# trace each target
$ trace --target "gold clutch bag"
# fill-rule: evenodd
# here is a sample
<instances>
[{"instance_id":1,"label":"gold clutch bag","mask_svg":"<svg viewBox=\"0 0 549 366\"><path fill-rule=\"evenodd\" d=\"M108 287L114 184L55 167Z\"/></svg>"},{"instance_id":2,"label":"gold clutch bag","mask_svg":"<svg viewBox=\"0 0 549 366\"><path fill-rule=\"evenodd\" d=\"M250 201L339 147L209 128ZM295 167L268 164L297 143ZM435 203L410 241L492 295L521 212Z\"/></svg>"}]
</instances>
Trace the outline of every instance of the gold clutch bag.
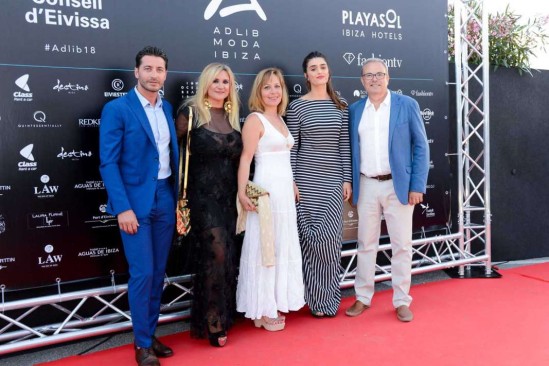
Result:
<instances>
[{"instance_id":1,"label":"gold clutch bag","mask_svg":"<svg viewBox=\"0 0 549 366\"><path fill-rule=\"evenodd\" d=\"M246 195L256 207L257 213L259 216L259 224L261 233L260 237L262 264L264 266L271 266L275 265L276 261L274 238L274 228L272 218L271 205L268 197L262 197L269 195L268 191L259 185L249 180L246 185Z\"/></svg>"},{"instance_id":2,"label":"gold clutch bag","mask_svg":"<svg viewBox=\"0 0 549 366\"><path fill-rule=\"evenodd\" d=\"M258 205L258 201L259 197L270 194L264 189L264 188L255 183L251 181L248 181L246 185L246 194L247 196L257 208Z\"/></svg>"},{"instance_id":3,"label":"gold clutch bag","mask_svg":"<svg viewBox=\"0 0 549 366\"><path fill-rule=\"evenodd\" d=\"M191 227L190 224L190 210L187 205L188 204L187 199L181 198L178 201L176 213L176 228L178 235L182 236L186 236L189 232Z\"/></svg>"}]
</instances>

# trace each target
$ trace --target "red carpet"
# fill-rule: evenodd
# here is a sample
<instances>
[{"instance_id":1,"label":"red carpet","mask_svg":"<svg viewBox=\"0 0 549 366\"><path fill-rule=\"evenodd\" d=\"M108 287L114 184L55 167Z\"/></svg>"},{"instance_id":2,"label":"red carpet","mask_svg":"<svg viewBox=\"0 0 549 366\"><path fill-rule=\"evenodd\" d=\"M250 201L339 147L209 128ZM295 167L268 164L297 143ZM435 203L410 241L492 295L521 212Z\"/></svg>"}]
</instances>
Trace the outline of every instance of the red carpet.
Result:
<instances>
[{"instance_id":1,"label":"red carpet","mask_svg":"<svg viewBox=\"0 0 549 366\"><path fill-rule=\"evenodd\" d=\"M240 322L230 331L228 345L220 349L213 348L204 340L191 339L188 332L176 334L161 339L177 353L173 358L161 360L162 366L191 365L354 365L487 365L510 366L521 365L536 366L549 365L549 263L501 271L502 279L450 279L412 287L414 322L402 323L396 319L391 303L392 291L377 292L372 308L356 319L344 316L344 309L352 304L353 298L345 298L337 318L315 319L305 309L288 317L285 331L272 333L254 328L249 320ZM134 365L132 345L82 356L75 356L42 365L52 366Z\"/></svg>"}]
</instances>

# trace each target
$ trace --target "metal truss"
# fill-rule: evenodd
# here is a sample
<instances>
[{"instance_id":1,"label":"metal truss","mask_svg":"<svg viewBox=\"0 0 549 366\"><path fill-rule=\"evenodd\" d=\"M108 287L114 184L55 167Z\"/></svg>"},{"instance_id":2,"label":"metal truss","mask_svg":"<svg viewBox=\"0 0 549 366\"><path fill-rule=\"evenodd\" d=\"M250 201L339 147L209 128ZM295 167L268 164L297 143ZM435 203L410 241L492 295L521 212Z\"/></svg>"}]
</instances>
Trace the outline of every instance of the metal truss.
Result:
<instances>
[{"instance_id":1,"label":"metal truss","mask_svg":"<svg viewBox=\"0 0 549 366\"><path fill-rule=\"evenodd\" d=\"M481 258L461 248L460 243L463 237L461 233L450 233L431 237L426 237L419 239L413 241L412 254L412 275L477 263ZM376 282L391 280L391 268L390 264L391 254L391 243L379 245L376 267L376 274L375 278ZM356 273L356 249L342 251L342 255L344 266L344 271L342 275L340 284L342 288L353 287Z\"/></svg>"},{"instance_id":2,"label":"metal truss","mask_svg":"<svg viewBox=\"0 0 549 366\"><path fill-rule=\"evenodd\" d=\"M0 306L0 355L13 352L100 335L127 330L131 328L131 316L128 310L127 300L127 284L86 290L47 296L8 302L4 302L4 289L2 288L2 302ZM189 307L191 303L192 289L186 284L191 282L191 275L185 275L166 279L164 285L164 298L168 297L161 307L160 323L175 321L189 317ZM50 322L56 318L56 323L43 323L43 317Z\"/></svg>"},{"instance_id":3,"label":"metal truss","mask_svg":"<svg viewBox=\"0 0 549 366\"><path fill-rule=\"evenodd\" d=\"M479 260L475 265L484 267L486 277L492 275L491 260L491 219L490 196L489 91L489 45L488 12L483 5L483 1L460 0L455 2L455 16L454 20L457 112L458 203L459 209L458 215L459 231L463 235L459 245L462 252L472 253ZM468 37L468 30L473 24L481 37ZM481 64L472 64L468 61L474 57L481 58ZM465 266L459 266L459 275L464 276Z\"/></svg>"},{"instance_id":4,"label":"metal truss","mask_svg":"<svg viewBox=\"0 0 549 366\"><path fill-rule=\"evenodd\" d=\"M473 266L484 266L486 276L491 274L491 233L489 147L489 128L488 21L487 12L482 10L482 1L455 0L455 35L457 115L458 205L459 232L451 233L449 229L443 234L430 237L425 234L419 239L413 241L412 275L459 266L459 272L462 277L466 268ZM2 297L0 305L0 355L8 353L130 329L131 319L127 304L127 285L112 286L8 302L4 302L4 288L0 287ZM192 291L190 285L191 275L166 278L164 296L170 299L163 303L160 319L161 323L183 319L189 316ZM347 249L342 251L342 263L345 269L341 277L341 288L353 287L356 271L356 249ZM376 267L376 282L391 279L390 257L391 247L388 243L380 245ZM478 22L482 37L475 44L467 39L467 25L472 21ZM472 65L467 61L474 55L482 56L482 65ZM40 321L46 311L48 320L56 317L56 322L48 325Z\"/></svg>"}]
</instances>

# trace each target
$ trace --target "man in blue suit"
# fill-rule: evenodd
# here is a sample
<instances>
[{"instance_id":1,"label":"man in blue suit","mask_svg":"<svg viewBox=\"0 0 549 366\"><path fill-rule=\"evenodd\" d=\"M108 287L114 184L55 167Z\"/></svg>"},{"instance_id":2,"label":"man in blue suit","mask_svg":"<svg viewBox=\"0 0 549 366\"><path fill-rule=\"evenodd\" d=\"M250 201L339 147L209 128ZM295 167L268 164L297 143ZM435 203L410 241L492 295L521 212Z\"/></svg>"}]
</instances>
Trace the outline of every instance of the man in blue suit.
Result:
<instances>
[{"instance_id":1,"label":"man in blue suit","mask_svg":"<svg viewBox=\"0 0 549 366\"><path fill-rule=\"evenodd\" d=\"M358 230L357 271L355 279L356 302L345 311L348 316L357 316L370 307L374 291L376 263L382 216L385 218L392 247L391 269L393 293L393 304L399 321L410 322L414 317L409 307L412 299L409 293L411 280L412 242L412 220L414 205L421 203L425 192L429 166L429 151L425 130L417 101L409 97L390 92L388 88L389 72L386 63L380 59L371 58L365 61L362 67L361 81L367 93L367 97L349 106L350 132L352 155L353 193L353 204L357 204L359 220Z\"/></svg>"},{"instance_id":2,"label":"man in blue suit","mask_svg":"<svg viewBox=\"0 0 549 366\"><path fill-rule=\"evenodd\" d=\"M158 357L169 357L174 353L154 336L159 315L165 270L175 227L175 212L178 188L176 176L178 159L178 149L172 106L158 94L166 79L168 62L166 54L158 48L149 46L141 50L136 56L135 75L138 85L126 95L106 104L102 112L100 130L100 170L108 196L108 212L117 217L130 275L128 285L129 301L135 341L135 357L139 366L159 366Z\"/></svg>"}]
</instances>

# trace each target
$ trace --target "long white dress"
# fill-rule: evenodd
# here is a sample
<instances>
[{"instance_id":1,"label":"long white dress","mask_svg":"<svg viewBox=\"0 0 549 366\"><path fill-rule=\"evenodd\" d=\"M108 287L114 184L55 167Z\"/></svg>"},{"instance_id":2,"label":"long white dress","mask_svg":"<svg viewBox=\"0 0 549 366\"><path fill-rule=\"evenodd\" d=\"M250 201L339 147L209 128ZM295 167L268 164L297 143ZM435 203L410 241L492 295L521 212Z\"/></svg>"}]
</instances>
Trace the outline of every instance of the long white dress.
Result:
<instances>
[{"instance_id":1,"label":"long white dress","mask_svg":"<svg viewBox=\"0 0 549 366\"><path fill-rule=\"evenodd\" d=\"M297 228L296 210L293 187L293 178L290 160L290 150L294 143L294 139L290 133L285 138L261 113L256 113L264 127L264 133L259 141L255 157L255 171L253 181L267 190L270 196L274 229L276 266L262 267L261 254L259 218L257 212L248 212L245 235L241 255L236 297L237 301L237 311L244 313L247 318L258 319L263 316L277 318L277 311L284 312L299 310L305 303L301 253Z\"/></svg>"}]
</instances>

